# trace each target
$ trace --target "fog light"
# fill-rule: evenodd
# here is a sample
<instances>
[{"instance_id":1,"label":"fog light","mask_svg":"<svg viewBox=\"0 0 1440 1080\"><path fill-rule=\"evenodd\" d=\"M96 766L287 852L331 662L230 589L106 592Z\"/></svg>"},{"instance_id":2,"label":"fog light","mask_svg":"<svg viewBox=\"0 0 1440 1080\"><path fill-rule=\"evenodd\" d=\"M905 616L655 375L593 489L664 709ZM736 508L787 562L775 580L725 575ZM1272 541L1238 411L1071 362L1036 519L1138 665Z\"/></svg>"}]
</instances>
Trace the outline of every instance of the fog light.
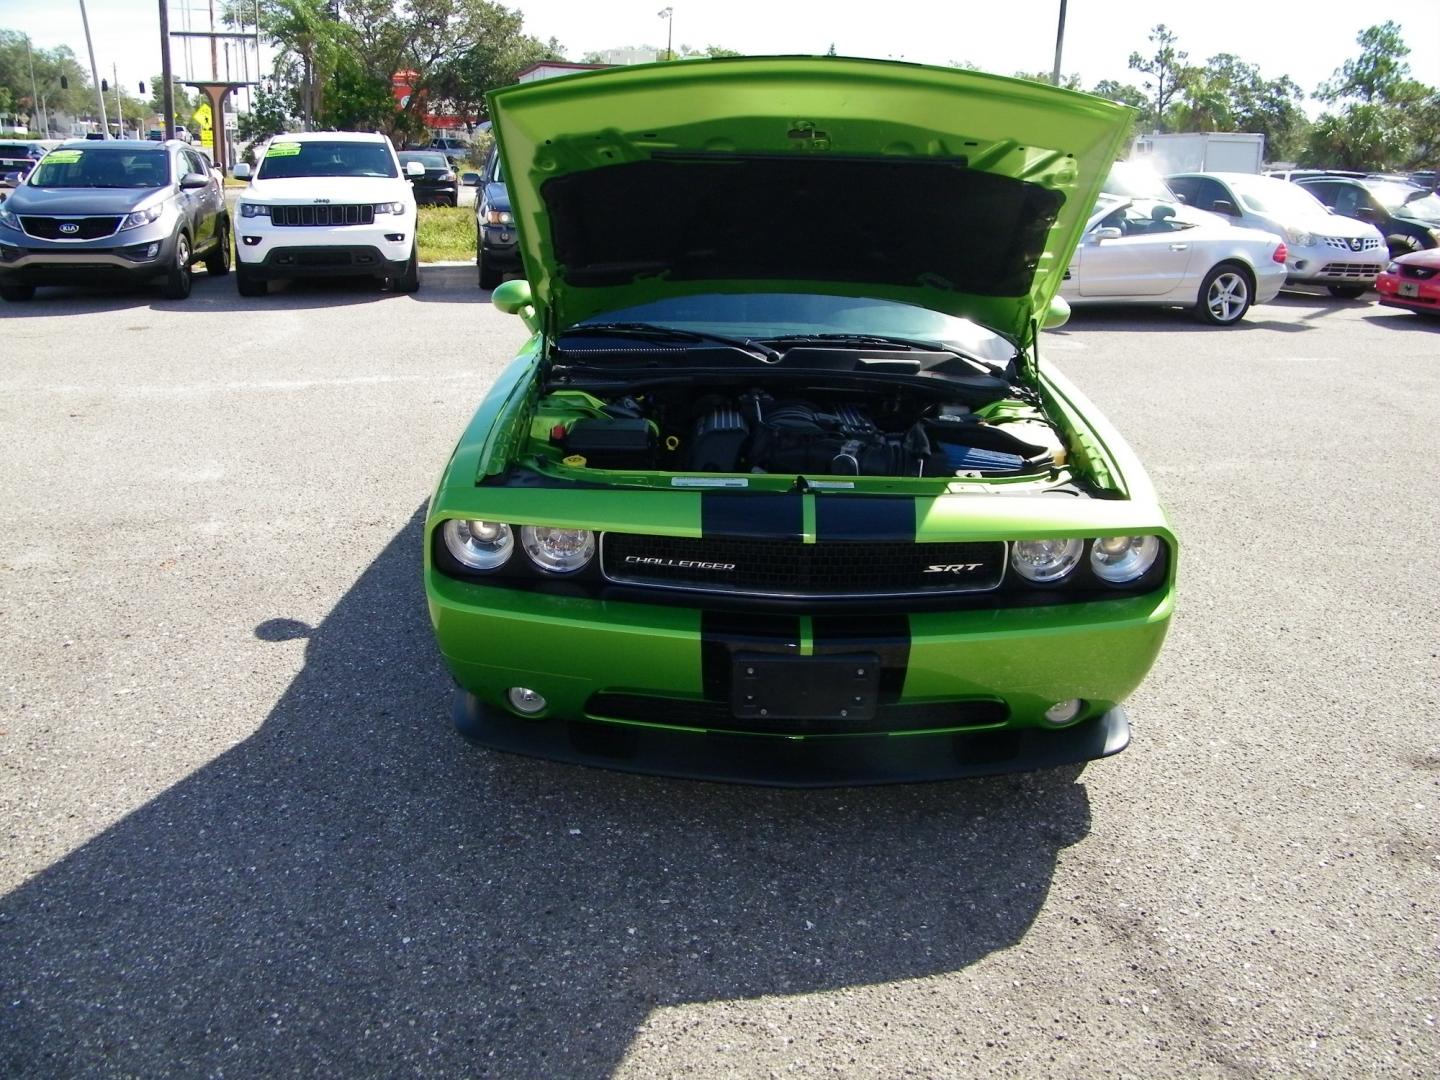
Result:
<instances>
[{"instance_id":1,"label":"fog light","mask_svg":"<svg viewBox=\"0 0 1440 1080\"><path fill-rule=\"evenodd\" d=\"M518 712L529 715L537 714L546 708L547 702L544 697L535 691L524 687L511 687L506 694L510 705Z\"/></svg>"},{"instance_id":2,"label":"fog light","mask_svg":"<svg viewBox=\"0 0 1440 1080\"><path fill-rule=\"evenodd\" d=\"M1079 699L1069 699L1054 704L1044 712L1046 721L1057 726L1069 723L1078 715L1084 703Z\"/></svg>"},{"instance_id":3,"label":"fog light","mask_svg":"<svg viewBox=\"0 0 1440 1080\"><path fill-rule=\"evenodd\" d=\"M145 249L145 257L150 258L154 258L159 254L160 248L160 242L151 242Z\"/></svg>"},{"instance_id":4,"label":"fog light","mask_svg":"<svg viewBox=\"0 0 1440 1080\"><path fill-rule=\"evenodd\" d=\"M385 235L385 240L393 242L403 242L407 235L403 233L389 233Z\"/></svg>"},{"instance_id":5,"label":"fog light","mask_svg":"<svg viewBox=\"0 0 1440 1080\"><path fill-rule=\"evenodd\" d=\"M255 246L259 244L262 238L257 236L242 236L242 241L245 246Z\"/></svg>"}]
</instances>

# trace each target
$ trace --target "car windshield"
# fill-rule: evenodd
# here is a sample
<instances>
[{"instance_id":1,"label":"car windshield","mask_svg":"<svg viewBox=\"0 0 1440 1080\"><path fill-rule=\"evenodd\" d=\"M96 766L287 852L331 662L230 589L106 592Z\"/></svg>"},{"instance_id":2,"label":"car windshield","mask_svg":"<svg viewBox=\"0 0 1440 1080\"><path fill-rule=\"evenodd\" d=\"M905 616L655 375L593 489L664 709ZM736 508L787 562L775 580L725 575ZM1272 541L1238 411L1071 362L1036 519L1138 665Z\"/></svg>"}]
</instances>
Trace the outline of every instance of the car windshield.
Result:
<instances>
[{"instance_id":1,"label":"car windshield","mask_svg":"<svg viewBox=\"0 0 1440 1080\"><path fill-rule=\"evenodd\" d=\"M1365 186L1391 213L1435 224L1440 224L1440 196L1407 183L1397 182L1375 182Z\"/></svg>"},{"instance_id":2,"label":"car windshield","mask_svg":"<svg viewBox=\"0 0 1440 1080\"><path fill-rule=\"evenodd\" d=\"M423 152L407 152L400 155L402 163L413 161L419 162L427 168L448 168L448 163L443 154Z\"/></svg>"},{"instance_id":3,"label":"car windshield","mask_svg":"<svg viewBox=\"0 0 1440 1080\"><path fill-rule=\"evenodd\" d=\"M1158 173L1148 167L1129 162L1116 162L1111 168L1102 190L1106 194L1136 199L1149 199L1175 203L1178 199Z\"/></svg>"},{"instance_id":4,"label":"car windshield","mask_svg":"<svg viewBox=\"0 0 1440 1080\"><path fill-rule=\"evenodd\" d=\"M640 323L739 339L759 340L810 335L845 335L891 337L939 343L1001 366L1009 362L1017 350L1007 339L971 321L912 305L879 299L791 293L707 294L670 298L604 313L580 323Z\"/></svg>"},{"instance_id":5,"label":"car windshield","mask_svg":"<svg viewBox=\"0 0 1440 1080\"><path fill-rule=\"evenodd\" d=\"M63 147L50 152L30 175L29 186L48 188L123 188L146 189L163 187L170 182L169 154L161 149L73 148Z\"/></svg>"},{"instance_id":6,"label":"car windshield","mask_svg":"<svg viewBox=\"0 0 1440 1080\"><path fill-rule=\"evenodd\" d=\"M1247 209L1259 213L1274 214L1283 217L1304 217L1325 216L1327 212L1323 204L1310 193L1292 183L1262 176L1250 177L1231 177L1229 183Z\"/></svg>"},{"instance_id":7,"label":"car windshield","mask_svg":"<svg viewBox=\"0 0 1440 1080\"><path fill-rule=\"evenodd\" d=\"M390 147L379 142L325 141L286 141L281 139L269 144L257 172L257 179L271 179L303 177L394 177L398 175Z\"/></svg>"}]
</instances>

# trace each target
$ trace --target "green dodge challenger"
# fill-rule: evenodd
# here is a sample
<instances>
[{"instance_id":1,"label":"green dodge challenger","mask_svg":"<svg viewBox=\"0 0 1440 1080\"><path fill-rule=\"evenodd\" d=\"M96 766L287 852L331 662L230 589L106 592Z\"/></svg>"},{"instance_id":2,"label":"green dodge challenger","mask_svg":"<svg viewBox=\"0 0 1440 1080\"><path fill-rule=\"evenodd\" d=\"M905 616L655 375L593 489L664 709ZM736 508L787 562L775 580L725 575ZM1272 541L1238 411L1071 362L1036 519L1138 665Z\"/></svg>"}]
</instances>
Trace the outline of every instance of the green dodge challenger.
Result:
<instances>
[{"instance_id":1,"label":"green dodge challenger","mask_svg":"<svg viewBox=\"0 0 1440 1080\"><path fill-rule=\"evenodd\" d=\"M528 281L505 282L491 299L534 331L463 433L429 504L424 556L429 611L444 659L459 685L454 720L466 739L491 748L628 770L753 783L815 786L955 778L1080 762L1120 752L1130 739L1122 703L1152 667L1172 614L1178 546L1145 472L1121 438L1045 359L1040 329L1065 321L1058 285L1129 121L1126 108L1091 96L965 71L836 58L740 58L622 68L508 87L490 98Z\"/></svg>"}]
</instances>

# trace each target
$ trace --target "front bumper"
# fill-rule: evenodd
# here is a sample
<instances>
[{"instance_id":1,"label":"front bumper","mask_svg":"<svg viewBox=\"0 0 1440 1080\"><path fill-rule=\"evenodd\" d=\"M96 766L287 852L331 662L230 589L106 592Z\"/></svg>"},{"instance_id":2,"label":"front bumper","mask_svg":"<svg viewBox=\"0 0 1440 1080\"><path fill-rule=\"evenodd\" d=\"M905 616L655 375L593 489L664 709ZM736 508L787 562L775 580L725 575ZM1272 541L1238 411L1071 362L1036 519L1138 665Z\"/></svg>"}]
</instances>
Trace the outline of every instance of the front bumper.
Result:
<instances>
[{"instance_id":1,"label":"front bumper","mask_svg":"<svg viewBox=\"0 0 1440 1080\"><path fill-rule=\"evenodd\" d=\"M176 237L172 222L168 233L153 225L117 233L99 240L79 242L45 241L11 229L0 229L0 281L12 284L102 284L106 282L145 281L166 273L173 260Z\"/></svg>"},{"instance_id":2,"label":"front bumper","mask_svg":"<svg viewBox=\"0 0 1440 1080\"><path fill-rule=\"evenodd\" d=\"M1325 244L1319 244L1306 248L1291 249L1286 264L1287 275L1286 282L1291 285L1344 285L1371 286L1389 257L1383 245L1357 252Z\"/></svg>"},{"instance_id":3,"label":"front bumper","mask_svg":"<svg viewBox=\"0 0 1440 1080\"><path fill-rule=\"evenodd\" d=\"M1405 278L1389 273L1384 273L1374 282L1379 302L1384 305L1433 314L1440 314L1440 277L1433 277L1427 280ZM1415 296L1400 296L1401 285L1414 286Z\"/></svg>"},{"instance_id":4,"label":"front bumper","mask_svg":"<svg viewBox=\"0 0 1440 1080\"><path fill-rule=\"evenodd\" d=\"M444 661L461 687L474 741L504 750L641 771L761 783L846 784L955 777L1038 768L1117 753L1128 741L1117 707L1145 677L1164 640L1172 608L1170 586L1136 597L1044 607L917 612L831 620L821 615L794 618L788 628L761 615L731 618L694 608L609 601L474 584L449 577L427 568L429 608ZM872 720L861 723L770 722L743 717L732 700L734 664L757 650L795 660L862 654L879 658L880 698ZM544 696L548 706L535 718L519 716L506 702L511 687L526 687ZM1046 708L1074 697L1085 703L1073 726L1056 729L1043 719Z\"/></svg>"},{"instance_id":5,"label":"front bumper","mask_svg":"<svg viewBox=\"0 0 1440 1080\"><path fill-rule=\"evenodd\" d=\"M369 245L277 246L270 249L262 262L244 261L245 273L263 280L343 276L378 277L400 276L407 267L409 255L407 242L405 255L398 259L390 259L382 248Z\"/></svg>"},{"instance_id":6,"label":"front bumper","mask_svg":"<svg viewBox=\"0 0 1440 1080\"><path fill-rule=\"evenodd\" d=\"M481 227L480 244L484 259L493 267L519 270L521 263L518 247L518 235L513 224L511 225L485 225Z\"/></svg>"},{"instance_id":7,"label":"front bumper","mask_svg":"<svg viewBox=\"0 0 1440 1080\"><path fill-rule=\"evenodd\" d=\"M265 217L235 219L237 259L247 272L264 279L341 275L383 276L408 262L415 240L416 219L413 212L397 215L377 215L374 225L294 226L275 226Z\"/></svg>"}]
</instances>

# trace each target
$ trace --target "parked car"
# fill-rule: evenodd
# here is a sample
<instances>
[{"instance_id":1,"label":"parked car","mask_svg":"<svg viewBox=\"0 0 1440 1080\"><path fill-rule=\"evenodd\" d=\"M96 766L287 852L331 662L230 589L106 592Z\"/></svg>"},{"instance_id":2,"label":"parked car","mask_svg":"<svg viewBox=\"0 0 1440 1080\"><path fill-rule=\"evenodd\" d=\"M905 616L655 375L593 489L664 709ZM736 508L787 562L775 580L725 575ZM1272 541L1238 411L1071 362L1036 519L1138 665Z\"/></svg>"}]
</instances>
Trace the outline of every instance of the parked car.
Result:
<instances>
[{"instance_id":1,"label":"parked car","mask_svg":"<svg viewBox=\"0 0 1440 1080\"><path fill-rule=\"evenodd\" d=\"M498 150L492 150L482 171L476 199L477 253L476 258L479 288L489 290L495 288L508 273L522 271L522 264L512 209Z\"/></svg>"},{"instance_id":2,"label":"parked car","mask_svg":"<svg viewBox=\"0 0 1440 1080\"><path fill-rule=\"evenodd\" d=\"M458 205L463 206L474 206L477 201L479 190L483 182L480 172L467 171L460 175L460 185L457 189Z\"/></svg>"},{"instance_id":3,"label":"parked car","mask_svg":"<svg viewBox=\"0 0 1440 1080\"><path fill-rule=\"evenodd\" d=\"M1382 232L1391 257L1440 246L1440 196L1419 186L1397 181L1328 176L1301 179L1296 182L1339 215L1371 223Z\"/></svg>"},{"instance_id":4,"label":"parked car","mask_svg":"<svg viewBox=\"0 0 1440 1080\"><path fill-rule=\"evenodd\" d=\"M51 150L0 207L0 297L8 301L28 301L40 285L106 285L118 282L162 279L165 296L178 300L190 294L192 263L202 261L211 275L226 274L230 267L230 222L220 182L201 156L177 140L158 145L143 140L76 141Z\"/></svg>"},{"instance_id":5,"label":"parked car","mask_svg":"<svg viewBox=\"0 0 1440 1080\"><path fill-rule=\"evenodd\" d=\"M1038 327L1063 322L1067 306L1051 299L1131 113L1099 98L960 70L838 58L735 58L621 69L505 87L490 96L529 279L500 284L492 303L521 317L535 334L491 390L449 459L429 506L424 534L426 591L441 655L460 686L454 716L463 736L487 747L635 770L778 784L847 784L976 775L1081 761L1120 751L1129 739L1121 703L1143 678L1161 646L1173 604L1177 543L1140 464L1113 427L1041 356Z\"/></svg>"},{"instance_id":6,"label":"parked car","mask_svg":"<svg viewBox=\"0 0 1440 1080\"><path fill-rule=\"evenodd\" d=\"M1377 280L1376 287L1380 304L1404 308L1424 314L1440 315L1440 248L1401 255L1391 262Z\"/></svg>"},{"instance_id":7,"label":"parked car","mask_svg":"<svg viewBox=\"0 0 1440 1080\"><path fill-rule=\"evenodd\" d=\"M1286 241L1288 285L1324 285L1335 297L1358 298L1372 285L1388 258L1383 237L1372 224L1335 215L1300 186L1271 177L1231 173L1187 173L1166 177L1170 186L1193 206L1225 216L1234 223L1273 234Z\"/></svg>"},{"instance_id":8,"label":"parked car","mask_svg":"<svg viewBox=\"0 0 1440 1080\"><path fill-rule=\"evenodd\" d=\"M1285 282L1286 245L1267 233L1230 225L1197 225L1180 219L1174 204L1101 196L1087 222L1085 232L1065 274L1060 294L1071 305L1141 304L1185 307L1204 323L1230 326L1240 321L1251 305L1273 299Z\"/></svg>"},{"instance_id":9,"label":"parked car","mask_svg":"<svg viewBox=\"0 0 1440 1080\"><path fill-rule=\"evenodd\" d=\"M424 167L416 161L401 167L390 140L382 133L332 132L289 133L269 140L253 172L247 163L235 166L234 176L250 181L238 198L237 288L242 296L264 296L271 280L319 276L360 276L373 278L394 291L412 293L419 289L416 197L409 181L423 175Z\"/></svg>"},{"instance_id":10,"label":"parked car","mask_svg":"<svg viewBox=\"0 0 1440 1080\"><path fill-rule=\"evenodd\" d=\"M410 177L417 204L429 204L452 207L458 205L457 176L445 155L435 151L401 151L397 156L402 167L413 161L420 163L424 171L422 175Z\"/></svg>"},{"instance_id":11,"label":"parked car","mask_svg":"<svg viewBox=\"0 0 1440 1080\"><path fill-rule=\"evenodd\" d=\"M441 153L453 164L466 158L471 150L470 146L462 140L454 137L437 136L432 138L425 149Z\"/></svg>"},{"instance_id":12,"label":"parked car","mask_svg":"<svg viewBox=\"0 0 1440 1080\"><path fill-rule=\"evenodd\" d=\"M1228 225L1228 219L1190 206L1183 196L1173 191L1164 179L1148 165L1129 161L1122 161L1112 164L1102 188L1102 195L1115 196L1136 200L1167 204L1174 207L1174 220L1200 225Z\"/></svg>"}]
</instances>

